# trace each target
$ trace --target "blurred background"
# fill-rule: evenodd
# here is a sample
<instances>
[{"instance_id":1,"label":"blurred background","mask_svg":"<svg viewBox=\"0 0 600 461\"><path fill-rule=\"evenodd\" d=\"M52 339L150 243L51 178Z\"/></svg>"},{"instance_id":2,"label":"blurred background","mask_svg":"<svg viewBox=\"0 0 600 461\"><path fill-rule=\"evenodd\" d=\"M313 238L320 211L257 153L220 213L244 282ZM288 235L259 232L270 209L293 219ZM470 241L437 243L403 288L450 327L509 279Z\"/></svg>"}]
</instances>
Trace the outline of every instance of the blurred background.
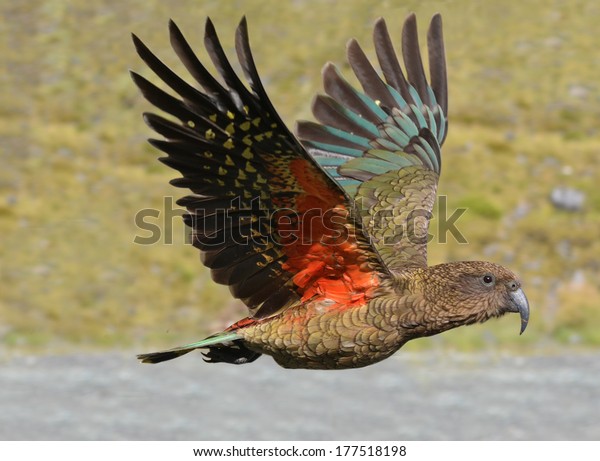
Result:
<instances>
[{"instance_id":1,"label":"blurred background","mask_svg":"<svg viewBox=\"0 0 600 461\"><path fill-rule=\"evenodd\" d=\"M140 114L150 109L127 74L130 68L157 82L134 52L129 33L134 32L173 69L186 75L169 45L167 21L174 18L202 60L206 56L202 44L204 17L211 16L227 52L234 57L233 34L242 14L247 15L254 56L268 94L290 128L297 119L311 119L311 97L321 90L320 68L330 60L353 82L345 57L345 42L355 36L371 58L375 57L371 39L373 21L383 15L397 44L404 18L411 10L417 14L423 46L430 16L437 11L443 15L450 91L449 135L444 146L440 195L447 196L447 217L457 208L467 209L456 225L469 244L459 244L451 235L437 232L438 217L431 224L430 264L453 260L488 259L509 266L521 276L532 307L528 332L518 338L518 319L505 318L409 343L399 354L437 354L460 353L528 355L591 354L600 346L600 52L596 30L600 15L600 3L593 1L508 0L503 2L443 1L240 1L196 0L169 2L151 0L118 2L73 0L29 1L3 0L0 5L0 159L0 359L10 362L26 355L35 363L46 355L100 354L104 351L142 351L187 343L220 329L244 315L244 308L230 297L228 289L214 284L186 239L186 231L171 203L186 192L167 184L177 173L156 161L160 155L144 141L151 135ZM161 228L160 241L148 246L133 241L149 234L135 225L135 215L146 208L160 211L158 217L145 219ZM285 373L262 360L234 372L247 378L264 366L278 374ZM205 366L196 358L186 362L197 373L218 373L221 368ZM138 366L127 354L127 366Z\"/></svg>"}]
</instances>

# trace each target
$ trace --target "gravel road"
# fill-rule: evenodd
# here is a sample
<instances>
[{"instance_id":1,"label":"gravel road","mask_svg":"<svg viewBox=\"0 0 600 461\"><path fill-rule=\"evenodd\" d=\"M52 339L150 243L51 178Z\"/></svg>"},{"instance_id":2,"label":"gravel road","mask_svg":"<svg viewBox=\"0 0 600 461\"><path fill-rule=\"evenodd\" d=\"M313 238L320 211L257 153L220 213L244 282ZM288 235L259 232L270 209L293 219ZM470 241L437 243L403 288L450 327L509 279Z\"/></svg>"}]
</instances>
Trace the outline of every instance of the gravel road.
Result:
<instances>
[{"instance_id":1,"label":"gravel road","mask_svg":"<svg viewBox=\"0 0 600 461\"><path fill-rule=\"evenodd\" d=\"M0 361L0 440L332 440L600 440L600 354L523 357L434 353L401 353L379 364L359 370L337 371L283 370L267 357L249 365L239 366L205 364L194 354L156 366L138 364L132 354L111 354L15 357Z\"/></svg>"}]
</instances>

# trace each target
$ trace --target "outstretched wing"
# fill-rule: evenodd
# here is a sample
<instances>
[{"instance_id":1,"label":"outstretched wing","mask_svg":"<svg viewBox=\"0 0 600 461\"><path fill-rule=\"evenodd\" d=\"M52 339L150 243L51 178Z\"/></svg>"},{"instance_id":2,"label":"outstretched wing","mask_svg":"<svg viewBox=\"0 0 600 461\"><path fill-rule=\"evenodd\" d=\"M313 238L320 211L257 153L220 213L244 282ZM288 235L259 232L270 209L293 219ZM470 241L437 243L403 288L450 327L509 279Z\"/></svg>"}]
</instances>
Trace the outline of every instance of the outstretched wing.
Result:
<instances>
[{"instance_id":1,"label":"outstretched wing","mask_svg":"<svg viewBox=\"0 0 600 461\"><path fill-rule=\"evenodd\" d=\"M175 24L170 22L171 44L184 65L201 87L202 91L191 86L169 69L134 35L134 43L141 58L180 98L171 96L136 73L132 73L134 81L152 104L178 119L179 124L154 114L145 114L146 123L166 139L150 139L151 144L167 154L161 161L184 175L172 181L175 186L191 189L193 193L177 201L189 211L183 219L192 229L193 244L201 250L201 261L210 268L214 281L229 286L233 295L248 305L252 318L264 318L303 301L320 297L334 308L351 307L365 302L386 273L377 255L364 235L360 219L355 219L352 204L341 187L327 175L283 124L272 105L260 81L249 46L245 17L237 29L235 44L238 58L250 88L246 87L234 71L223 50L211 21L207 19L204 42L208 53L224 84L211 75L198 59Z\"/></svg>"},{"instance_id":2,"label":"outstretched wing","mask_svg":"<svg viewBox=\"0 0 600 461\"><path fill-rule=\"evenodd\" d=\"M447 133L447 82L441 18L438 14L432 19L428 35L430 82L426 78L420 53L415 15L411 14L405 22L402 37L402 51L406 72L405 76L396 56L384 19L377 20L374 31L374 40L377 57L384 76L384 81L377 73L356 41L350 41L347 48L348 60L364 91L353 88L332 64L325 65L323 76L326 95L317 96L313 105L314 116L322 123L300 122L297 127L298 134L307 149L324 169L355 199L365 228L372 238L373 243L389 270L399 270L408 266L427 266L427 235L441 167L440 148Z\"/></svg>"}]
</instances>

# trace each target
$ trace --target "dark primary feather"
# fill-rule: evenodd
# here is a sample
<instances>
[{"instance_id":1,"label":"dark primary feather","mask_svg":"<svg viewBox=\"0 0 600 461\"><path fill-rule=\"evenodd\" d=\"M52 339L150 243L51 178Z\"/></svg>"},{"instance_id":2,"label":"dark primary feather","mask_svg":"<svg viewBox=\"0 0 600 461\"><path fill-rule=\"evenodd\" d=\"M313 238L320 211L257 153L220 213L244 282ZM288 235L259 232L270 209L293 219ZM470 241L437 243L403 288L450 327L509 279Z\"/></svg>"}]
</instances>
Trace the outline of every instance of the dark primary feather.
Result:
<instances>
[{"instance_id":1,"label":"dark primary feather","mask_svg":"<svg viewBox=\"0 0 600 461\"><path fill-rule=\"evenodd\" d=\"M405 21L402 34L402 53L404 60L408 81L416 90L425 106L431 106L432 102L429 97L428 88L428 84L425 75L419 45L416 18L415 14L411 14Z\"/></svg>"},{"instance_id":2,"label":"dark primary feather","mask_svg":"<svg viewBox=\"0 0 600 461\"><path fill-rule=\"evenodd\" d=\"M210 73L196 56L176 24L171 20L169 22L170 42L174 50L188 71L202 87L212 102L220 109L228 108L231 104L231 99L227 91ZM209 35L209 30L212 26L211 20L207 18L205 38ZM209 53L212 59L214 53Z\"/></svg>"},{"instance_id":3,"label":"dark primary feather","mask_svg":"<svg viewBox=\"0 0 600 461\"><path fill-rule=\"evenodd\" d=\"M395 107L397 103L385 84L381 79L366 56L364 52L356 40L352 39L348 44L347 49L348 62L360 82L365 93L375 101L379 101L382 106L389 108Z\"/></svg>"},{"instance_id":4,"label":"dark primary feather","mask_svg":"<svg viewBox=\"0 0 600 461\"><path fill-rule=\"evenodd\" d=\"M144 61L165 83L182 97L186 104L201 112L209 101L207 97L186 82L178 76L156 57L136 35L132 33L132 38L137 52Z\"/></svg>"},{"instance_id":5,"label":"dark primary feather","mask_svg":"<svg viewBox=\"0 0 600 461\"><path fill-rule=\"evenodd\" d=\"M261 107L270 115L277 124L282 133L281 140L292 146L298 154L304 157L309 157L303 149L299 145L296 139L283 122L279 116L266 92L259 76L251 50L250 45L246 18L243 17L236 32L235 39L235 45L237 56L244 74L250 85L250 86L260 102Z\"/></svg>"},{"instance_id":6,"label":"dark primary feather","mask_svg":"<svg viewBox=\"0 0 600 461\"><path fill-rule=\"evenodd\" d=\"M341 75L337 69L333 64L327 64L323 70L323 74L324 88L327 94L344 106L352 108L354 112L359 114L368 121L374 124L378 123L382 114L385 118L385 113L375 104L366 98L361 98L361 96Z\"/></svg>"},{"instance_id":7,"label":"dark primary feather","mask_svg":"<svg viewBox=\"0 0 600 461\"><path fill-rule=\"evenodd\" d=\"M448 101L447 78L445 52L443 36L441 15L436 14L432 19L428 34L429 73L430 73L431 86L435 95L437 102L440 106L444 114L447 114L448 108ZM442 138L440 145L445 141Z\"/></svg>"},{"instance_id":8,"label":"dark primary feather","mask_svg":"<svg viewBox=\"0 0 600 461\"><path fill-rule=\"evenodd\" d=\"M391 86L398 91L401 95L405 96L405 100L410 103L414 103L409 93L407 83L401 68L384 19L380 18L375 25L373 37L376 52L378 60L387 84Z\"/></svg>"},{"instance_id":9,"label":"dark primary feather","mask_svg":"<svg viewBox=\"0 0 600 461\"><path fill-rule=\"evenodd\" d=\"M312 110L315 117L325 126L331 126L353 134L369 138L378 133L373 128L372 124L367 124L355 113L346 108L334 99L325 95L317 95L313 101ZM302 121L297 124L298 133L301 133L306 122Z\"/></svg>"}]
</instances>

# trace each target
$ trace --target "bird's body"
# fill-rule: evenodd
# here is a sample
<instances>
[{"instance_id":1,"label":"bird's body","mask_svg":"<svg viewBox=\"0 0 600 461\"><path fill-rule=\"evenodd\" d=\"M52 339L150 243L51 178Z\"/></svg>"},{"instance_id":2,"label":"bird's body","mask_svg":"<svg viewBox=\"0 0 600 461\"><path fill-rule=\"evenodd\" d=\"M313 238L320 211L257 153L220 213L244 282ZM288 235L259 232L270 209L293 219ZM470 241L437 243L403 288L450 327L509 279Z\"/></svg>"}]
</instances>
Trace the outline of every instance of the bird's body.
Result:
<instances>
[{"instance_id":1,"label":"bird's body","mask_svg":"<svg viewBox=\"0 0 600 461\"><path fill-rule=\"evenodd\" d=\"M175 25L171 22L171 42L177 54L204 91L191 87L166 67L134 36L139 56L182 98L177 100L135 73L134 80L149 101L180 120L179 124L152 114L145 114L147 123L166 139L150 142L169 156L160 160L184 174L172 184L194 192L177 202L189 210L184 219L192 229L193 242L216 282L228 285L233 295L248 305L251 314L223 331L198 342L166 351L139 355L141 361L155 363L174 358L196 349L205 349L207 362L249 363L265 353L287 368L337 369L363 367L387 358L408 341L512 312L520 312L523 331L529 316L527 301L513 272L489 262L457 262L428 267L426 255L428 226L441 168L440 147L447 133L446 71L440 16L433 17L428 37L431 79L429 84L423 72L414 15L406 20L402 41L407 77L401 70L383 20L377 22L374 35L378 59L386 81L379 77L355 41L348 44L348 58L365 92L352 88L330 64L323 71L327 96L317 96L312 108L320 123L300 122L296 130L301 141L289 132L276 113L261 84L250 52L245 19L238 29L235 47L251 90L242 83L227 60L211 23L207 21L205 45L225 85L218 82L200 63Z\"/></svg>"},{"instance_id":2,"label":"bird's body","mask_svg":"<svg viewBox=\"0 0 600 461\"><path fill-rule=\"evenodd\" d=\"M401 347L402 343L398 317L394 310L394 303L386 303L384 297L378 297L366 303L350 308L333 310L324 302L308 302L295 309L291 309L268 321L259 321L239 330L239 336L243 338L248 348L271 356L282 366L289 368L338 369L366 366L388 357Z\"/></svg>"},{"instance_id":3,"label":"bird's body","mask_svg":"<svg viewBox=\"0 0 600 461\"><path fill-rule=\"evenodd\" d=\"M390 356L411 339L440 333L456 326L484 321L491 317L502 315L503 311L491 312L465 308L466 300L453 299L457 293L451 289L452 283L440 276L440 271L447 273L453 281L450 269L460 274L466 264L462 262L428 268L413 268L393 277L377 290L369 300L352 306L327 300L308 302L286 310L280 314L263 320L246 318L229 328L228 332L235 332L247 348L256 353L271 355L281 366L289 368L336 369L363 367L380 361ZM484 262L488 271L497 270L508 280L514 280L514 275L499 266ZM458 311L448 306L462 306ZM219 358L218 348L215 356ZM244 358L240 363L249 361Z\"/></svg>"}]
</instances>

